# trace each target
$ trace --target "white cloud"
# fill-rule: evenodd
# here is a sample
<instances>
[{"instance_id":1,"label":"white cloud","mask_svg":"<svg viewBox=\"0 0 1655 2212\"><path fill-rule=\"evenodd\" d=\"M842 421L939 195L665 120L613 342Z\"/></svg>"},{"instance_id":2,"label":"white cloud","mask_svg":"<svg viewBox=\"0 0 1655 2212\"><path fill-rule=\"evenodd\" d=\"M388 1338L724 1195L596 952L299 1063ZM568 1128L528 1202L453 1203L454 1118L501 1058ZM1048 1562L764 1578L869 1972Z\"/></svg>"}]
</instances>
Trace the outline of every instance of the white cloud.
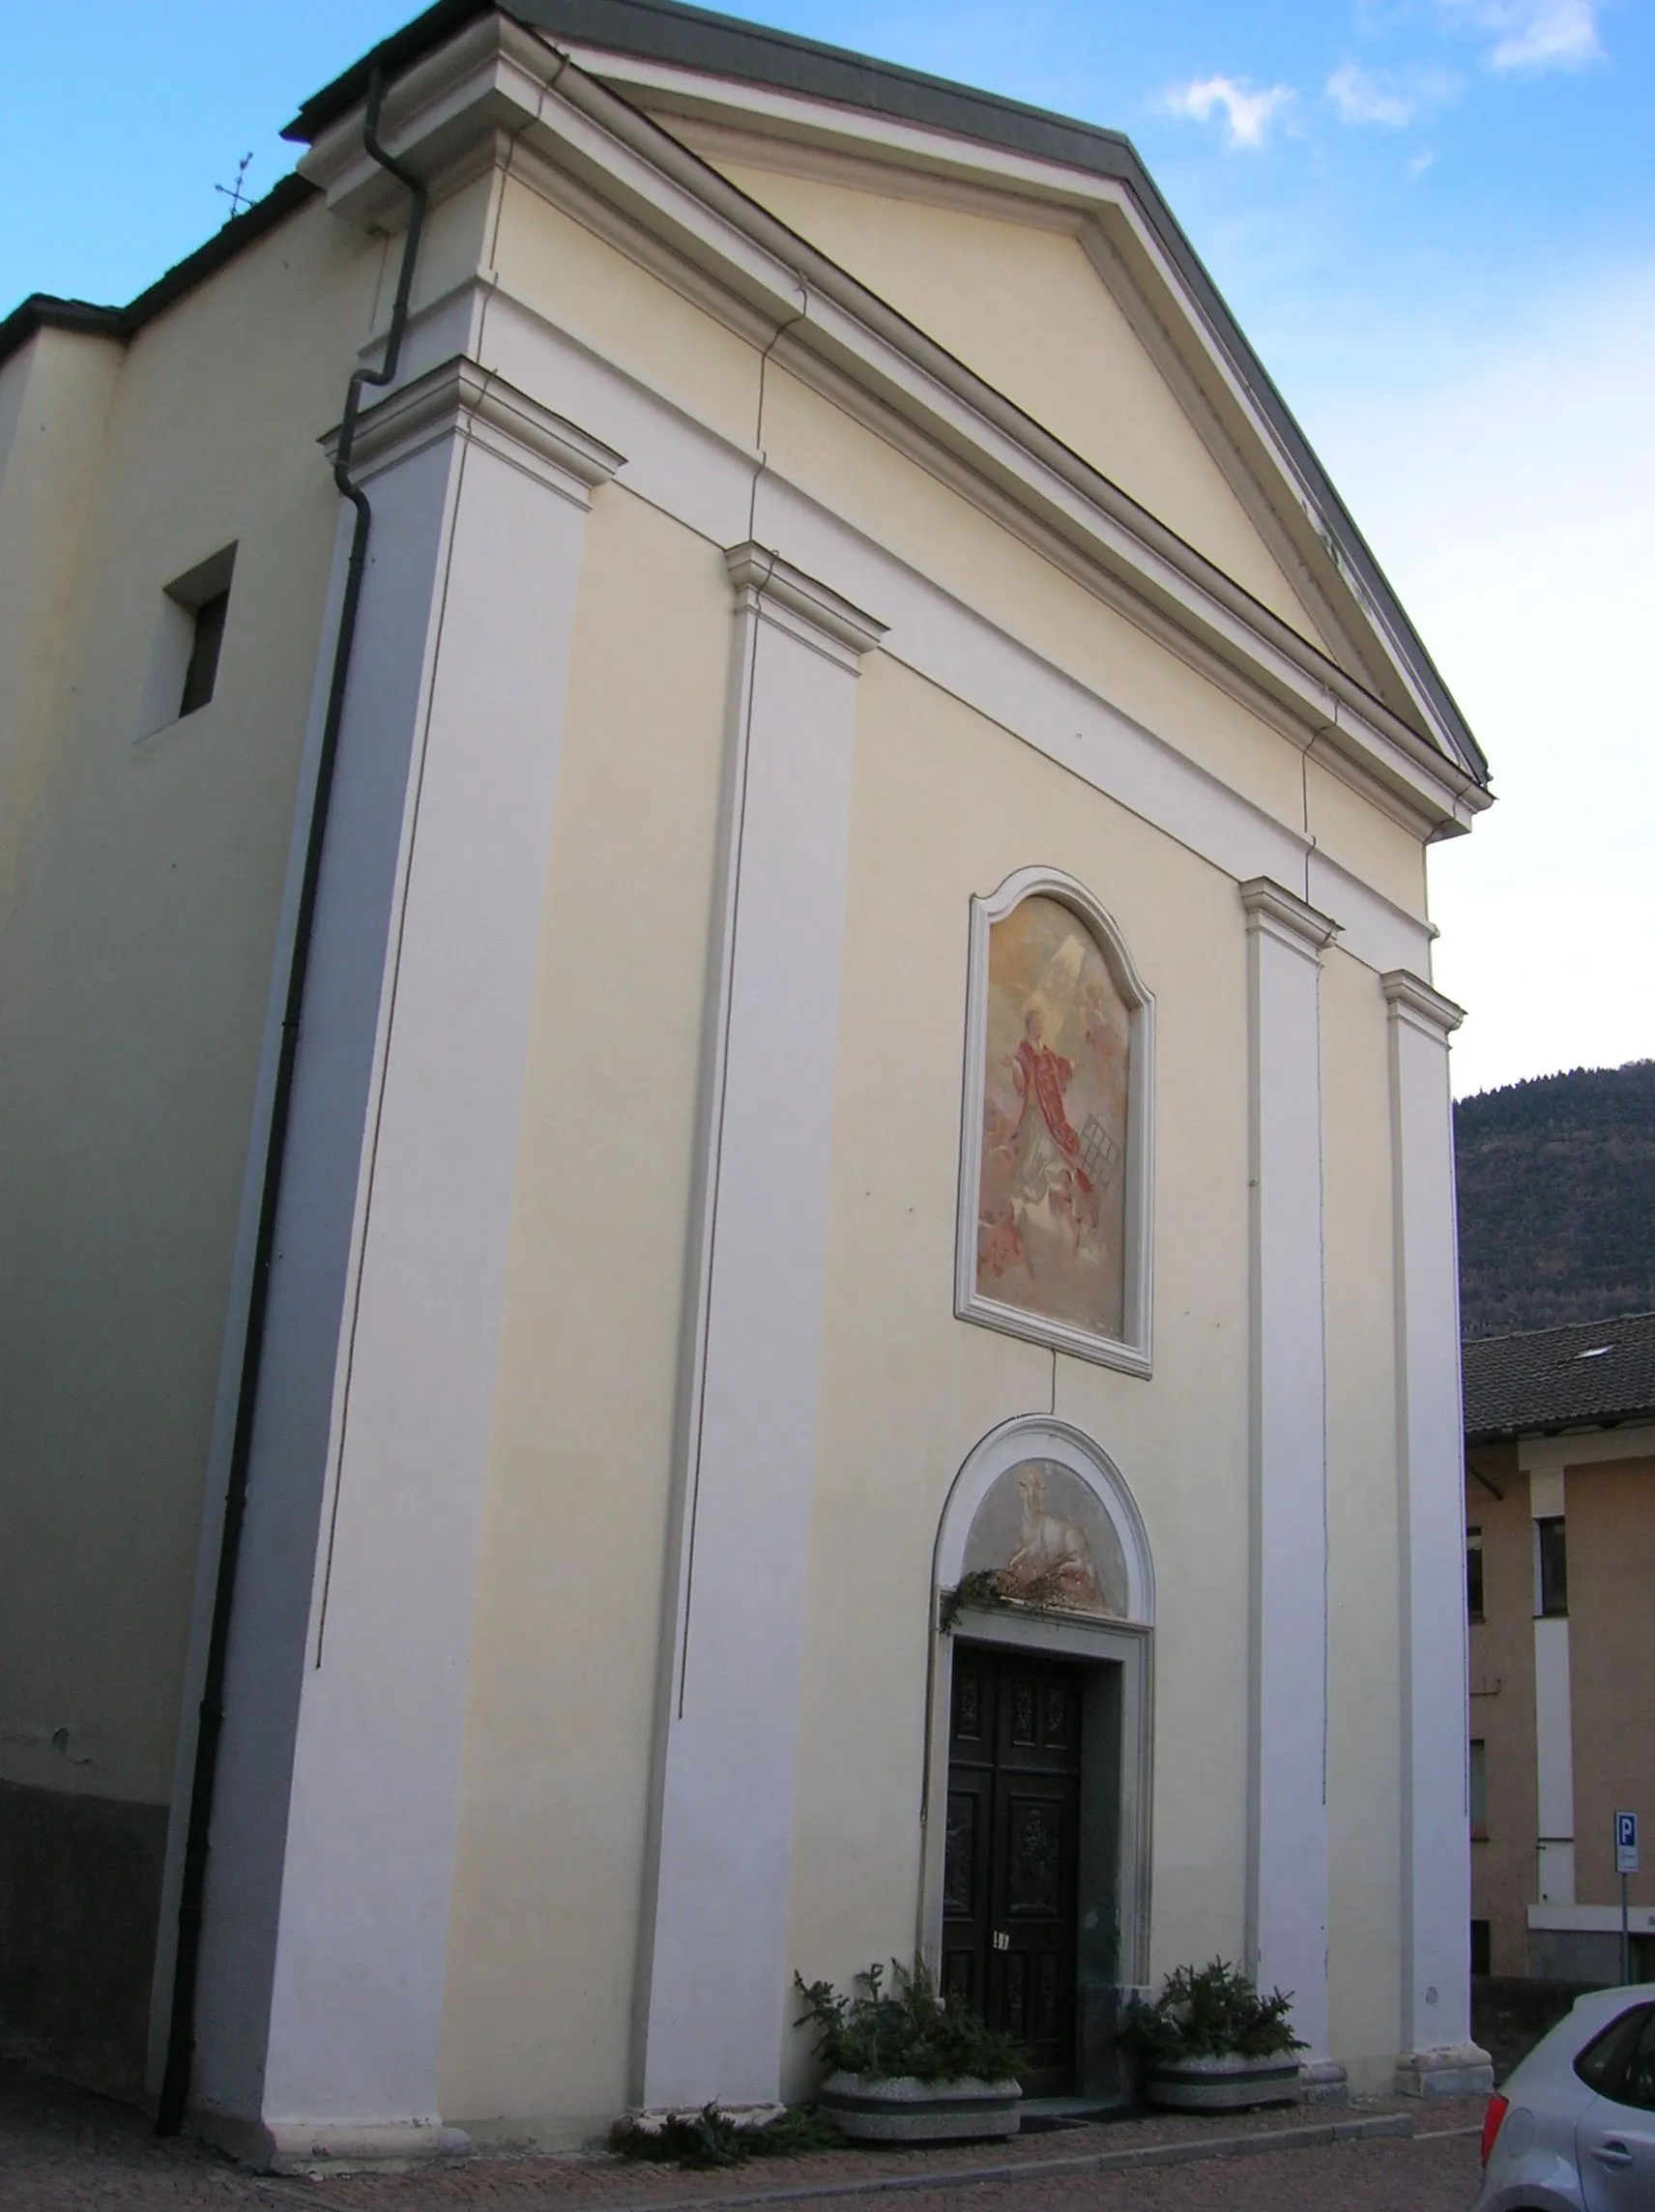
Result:
<instances>
[{"instance_id":1,"label":"white cloud","mask_svg":"<svg viewBox=\"0 0 1655 2212\"><path fill-rule=\"evenodd\" d=\"M1447 15L1495 35L1495 43L1487 55L1489 66L1498 72L1541 72L1561 68L1579 68L1604 57L1596 30L1600 0L1440 0Z\"/></svg>"},{"instance_id":2,"label":"white cloud","mask_svg":"<svg viewBox=\"0 0 1655 2212\"><path fill-rule=\"evenodd\" d=\"M1410 180L1416 180L1435 164L1437 158L1434 149L1423 149L1409 159L1406 166L1407 174Z\"/></svg>"},{"instance_id":3,"label":"white cloud","mask_svg":"<svg viewBox=\"0 0 1655 2212\"><path fill-rule=\"evenodd\" d=\"M1366 70L1353 63L1346 63L1328 77L1325 90L1343 121L1352 124L1374 124L1390 128L1403 128L1412 121L1417 108L1414 100L1396 90L1390 78Z\"/></svg>"},{"instance_id":4,"label":"white cloud","mask_svg":"<svg viewBox=\"0 0 1655 2212\"><path fill-rule=\"evenodd\" d=\"M1226 143L1234 149L1262 150L1272 123L1296 98L1292 90L1283 84L1256 90L1246 80L1215 75L1169 90L1162 103L1167 112L1204 122L1220 108L1226 117Z\"/></svg>"}]
</instances>

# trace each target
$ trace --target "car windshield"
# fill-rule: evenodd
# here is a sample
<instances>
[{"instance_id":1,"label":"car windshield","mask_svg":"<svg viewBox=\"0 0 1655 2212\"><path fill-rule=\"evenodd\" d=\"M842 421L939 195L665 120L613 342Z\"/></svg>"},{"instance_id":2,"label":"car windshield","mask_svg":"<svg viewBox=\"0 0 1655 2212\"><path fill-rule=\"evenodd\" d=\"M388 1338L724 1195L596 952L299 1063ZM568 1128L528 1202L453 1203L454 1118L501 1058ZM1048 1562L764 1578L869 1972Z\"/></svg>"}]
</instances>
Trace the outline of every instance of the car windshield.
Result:
<instances>
[{"instance_id":1,"label":"car windshield","mask_svg":"<svg viewBox=\"0 0 1655 2212\"><path fill-rule=\"evenodd\" d=\"M1577 2054L1574 2064L1578 2077L1600 2094L1617 2100L1635 2049L1639 2045L1641 2030L1655 2019L1655 2007L1644 2005L1632 2008L1608 2025ZM1651 2044L1650 2053L1644 2060L1640 2070L1647 2075L1655 2065L1655 2042Z\"/></svg>"}]
</instances>

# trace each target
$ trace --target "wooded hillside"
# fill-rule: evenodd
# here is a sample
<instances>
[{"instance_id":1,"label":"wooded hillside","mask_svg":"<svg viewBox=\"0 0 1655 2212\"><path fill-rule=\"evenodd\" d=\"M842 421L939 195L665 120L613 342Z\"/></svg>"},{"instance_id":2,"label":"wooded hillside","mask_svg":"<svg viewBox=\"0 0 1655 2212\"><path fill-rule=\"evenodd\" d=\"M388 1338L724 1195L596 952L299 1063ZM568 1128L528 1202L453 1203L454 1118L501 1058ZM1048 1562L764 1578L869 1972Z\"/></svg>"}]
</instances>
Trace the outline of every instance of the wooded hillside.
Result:
<instances>
[{"instance_id":1,"label":"wooded hillside","mask_svg":"<svg viewBox=\"0 0 1655 2212\"><path fill-rule=\"evenodd\" d=\"M1644 1060L1614 1068L1585 1069L1523 1082L1464 1099L1455 1108L1464 1333L1486 1335L1655 1310L1655 1061Z\"/></svg>"}]
</instances>

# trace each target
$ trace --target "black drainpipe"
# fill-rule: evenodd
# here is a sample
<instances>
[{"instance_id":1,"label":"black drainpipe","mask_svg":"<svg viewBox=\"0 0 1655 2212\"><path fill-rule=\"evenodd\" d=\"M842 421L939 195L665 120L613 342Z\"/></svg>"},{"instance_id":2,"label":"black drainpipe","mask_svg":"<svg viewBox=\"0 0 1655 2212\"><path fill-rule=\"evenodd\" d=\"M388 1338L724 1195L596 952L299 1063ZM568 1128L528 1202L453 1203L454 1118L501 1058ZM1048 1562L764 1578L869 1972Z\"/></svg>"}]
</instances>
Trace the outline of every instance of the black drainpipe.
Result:
<instances>
[{"instance_id":1,"label":"black drainpipe","mask_svg":"<svg viewBox=\"0 0 1655 2212\"><path fill-rule=\"evenodd\" d=\"M234 1429L191 1782L180 1897L167 2055L155 2128L161 2137L179 2134L187 2109L194 2046L194 2014L216 1773L222 1727L224 1680L247 1489L248 1469L269 1303L270 1281L297 1056L330 802L372 518L370 501L349 474L363 390L391 384L397 370L427 197L425 183L385 150L377 137L385 77L376 67L366 89L363 144L368 156L407 189L412 203L382 365L358 369L350 379L333 472L338 491L356 512L305 838L304 863L286 984L263 1172Z\"/></svg>"}]
</instances>

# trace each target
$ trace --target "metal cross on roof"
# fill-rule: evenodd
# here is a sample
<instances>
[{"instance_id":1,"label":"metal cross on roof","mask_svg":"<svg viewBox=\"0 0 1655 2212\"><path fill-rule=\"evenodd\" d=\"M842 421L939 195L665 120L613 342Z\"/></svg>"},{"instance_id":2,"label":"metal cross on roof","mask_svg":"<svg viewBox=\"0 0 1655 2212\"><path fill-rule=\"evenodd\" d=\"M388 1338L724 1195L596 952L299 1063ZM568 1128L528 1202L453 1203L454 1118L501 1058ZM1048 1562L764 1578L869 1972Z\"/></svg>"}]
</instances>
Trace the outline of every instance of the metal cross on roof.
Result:
<instances>
[{"instance_id":1,"label":"metal cross on roof","mask_svg":"<svg viewBox=\"0 0 1655 2212\"><path fill-rule=\"evenodd\" d=\"M249 151L242 159L238 166L234 187L215 186L215 190L230 199L232 204L228 221L252 203L250 197L243 192L242 188L247 170L254 155Z\"/></svg>"}]
</instances>

